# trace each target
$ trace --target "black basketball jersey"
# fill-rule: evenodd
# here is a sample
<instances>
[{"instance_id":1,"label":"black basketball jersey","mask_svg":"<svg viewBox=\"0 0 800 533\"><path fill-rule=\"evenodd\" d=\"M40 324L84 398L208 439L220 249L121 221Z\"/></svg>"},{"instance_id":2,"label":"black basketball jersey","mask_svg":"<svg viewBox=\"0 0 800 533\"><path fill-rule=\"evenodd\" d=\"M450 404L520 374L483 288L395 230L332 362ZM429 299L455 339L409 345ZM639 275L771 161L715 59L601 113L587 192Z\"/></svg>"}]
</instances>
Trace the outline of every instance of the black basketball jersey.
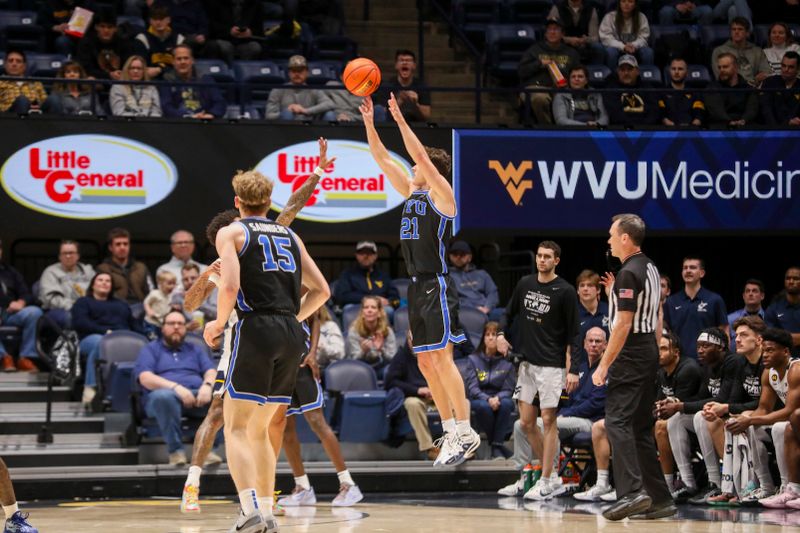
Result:
<instances>
[{"instance_id":1,"label":"black basketball jersey","mask_svg":"<svg viewBox=\"0 0 800 533\"><path fill-rule=\"evenodd\" d=\"M291 231L284 227L266 218L258 217L249 217L239 221L245 231L245 242L239 254L240 272L240 288L237 298L237 308L240 313L259 312L282 314L297 314L300 306L300 291L302 275L300 250Z\"/></svg>"},{"instance_id":2,"label":"black basketball jersey","mask_svg":"<svg viewBox=\"0 0 800 533\"><path fill-rule=\"evenodd\" d=\"M427 190L418 190L413 192L404 204L402 215L400 232L401 246L407 269L410 276L416 276L426 274L444 274L448 272L445 256L448 242L452 235L452 224L453 218L445 215L436 209Z\"/></svg>"}]
</instances>

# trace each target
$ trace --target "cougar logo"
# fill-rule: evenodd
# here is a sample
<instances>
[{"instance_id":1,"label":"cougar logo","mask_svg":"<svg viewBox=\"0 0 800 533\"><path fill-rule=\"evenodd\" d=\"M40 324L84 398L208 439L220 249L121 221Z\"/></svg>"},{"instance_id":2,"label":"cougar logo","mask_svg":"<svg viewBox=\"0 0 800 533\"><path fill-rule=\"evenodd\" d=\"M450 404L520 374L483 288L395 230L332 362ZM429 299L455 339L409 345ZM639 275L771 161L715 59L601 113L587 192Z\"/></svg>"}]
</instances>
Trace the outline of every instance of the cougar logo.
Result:
<instances>
[{"instance_id":1,"label":"cougar logo","mask_svg":"<svg viewBox=\"0 0 800 533\"><path fill-rule=\"evenodd\" d=\"M511 161L504 168L498 160L490 160L488 164L489 168L494 170L503 184L512 200L517 206L521 205L521 201L523 196L528 189L532 189L534 182L530 179L522 179L526 172L532 169L532 161L526 160L521 162L519 166L515 167Z\"/></svg>"}]
</instances>

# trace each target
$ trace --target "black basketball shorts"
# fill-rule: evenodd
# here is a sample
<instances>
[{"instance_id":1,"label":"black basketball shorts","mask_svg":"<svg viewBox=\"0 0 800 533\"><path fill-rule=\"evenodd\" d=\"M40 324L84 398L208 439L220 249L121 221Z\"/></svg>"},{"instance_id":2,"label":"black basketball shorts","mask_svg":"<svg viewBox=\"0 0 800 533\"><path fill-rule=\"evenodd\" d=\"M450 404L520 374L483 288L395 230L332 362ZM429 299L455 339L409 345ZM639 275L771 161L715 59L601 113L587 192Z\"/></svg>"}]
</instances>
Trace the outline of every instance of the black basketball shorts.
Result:
<instances>
[{"instance_id":1,"label":"black basketball shorts","mask_svg":"<svg viewBox=\"0 0 800 533\"><path fill-rule=\"evenodd\" d=\"M324 404L322 388L320 382L315 379L311 370L308 366L303 366L298 369L297 377L295 387L290 406L286 413L287 416L305 413L313 410L322 408Z\"/></svg>"},{"instance_id":2,"label":"black basketball shorts","mask_svg":"<svg viewBox=\"0 0 800 533\"><path fill-rule=\"evenodd\" d=\"M409 326L412 333L412 344L414 353L418 353L444 349L449 342L460 343L466 341L466 336L460 328L458 320L458 295L457 290L450 280L449 276L437 274L413 277L408 290L409 320Z\"/></svg>"}]
</instances>

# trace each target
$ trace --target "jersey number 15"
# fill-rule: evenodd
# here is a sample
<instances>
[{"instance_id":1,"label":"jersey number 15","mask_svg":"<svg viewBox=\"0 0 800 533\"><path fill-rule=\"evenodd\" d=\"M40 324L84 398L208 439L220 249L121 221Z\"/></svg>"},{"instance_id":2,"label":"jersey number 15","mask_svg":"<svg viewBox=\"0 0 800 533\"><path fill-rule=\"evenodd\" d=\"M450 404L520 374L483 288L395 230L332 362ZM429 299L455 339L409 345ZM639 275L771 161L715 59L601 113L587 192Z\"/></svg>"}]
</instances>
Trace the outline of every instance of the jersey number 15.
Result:
<instances>
[{"instance_id":1,"label":"jersey number 15","mask_svg":"<svg viewBox=\"0 0 800 533\"><path fill-rule=\"evenodd\" d=\"M279 271L292 273L296 271L296 264L293 256L290 250L292 242L288 237L284 237L265 235L259 235L258 242L261 246L264 256L265 261L262 263L262 267L265 272ZM273 246L275 250L273 254Z\"/></svg>"}]
</instances>

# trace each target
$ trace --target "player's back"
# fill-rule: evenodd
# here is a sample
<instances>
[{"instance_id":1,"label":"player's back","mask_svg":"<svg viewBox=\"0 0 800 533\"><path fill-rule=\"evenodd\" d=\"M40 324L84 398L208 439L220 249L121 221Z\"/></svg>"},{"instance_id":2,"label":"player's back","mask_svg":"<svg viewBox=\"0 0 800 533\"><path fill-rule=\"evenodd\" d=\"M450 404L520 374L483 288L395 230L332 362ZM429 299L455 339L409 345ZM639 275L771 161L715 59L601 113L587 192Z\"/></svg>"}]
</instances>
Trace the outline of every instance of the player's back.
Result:
<instances>
[{"instance_id":1,"label":"player's back","mask_svg":"<svg viewBox=\"0 0 800 533\"><path fill-rule=\"evenodd\" d=\"M445 256L448 241L452 235L452 218L443 214L434 206L428 190L415 190L404 203L400 231L401 247L409 275L414 276L429 274L444 274L448 272Z\"/></svg>"},{"instance_id":2,"label":"player's back","mask_svg":"<svg viewBox=\"0 0 800 533\"><path fill-rule=\"evenodd\" d=\"M237 298L237 310L241 313L253 312L283 314L297 314L300 306L300 291L302 275L300 250L292 231L264 217L249 217L239 221L245 231L245 242L239 254L240 270L240 288Z\"/></svg>"}]
</instances>

